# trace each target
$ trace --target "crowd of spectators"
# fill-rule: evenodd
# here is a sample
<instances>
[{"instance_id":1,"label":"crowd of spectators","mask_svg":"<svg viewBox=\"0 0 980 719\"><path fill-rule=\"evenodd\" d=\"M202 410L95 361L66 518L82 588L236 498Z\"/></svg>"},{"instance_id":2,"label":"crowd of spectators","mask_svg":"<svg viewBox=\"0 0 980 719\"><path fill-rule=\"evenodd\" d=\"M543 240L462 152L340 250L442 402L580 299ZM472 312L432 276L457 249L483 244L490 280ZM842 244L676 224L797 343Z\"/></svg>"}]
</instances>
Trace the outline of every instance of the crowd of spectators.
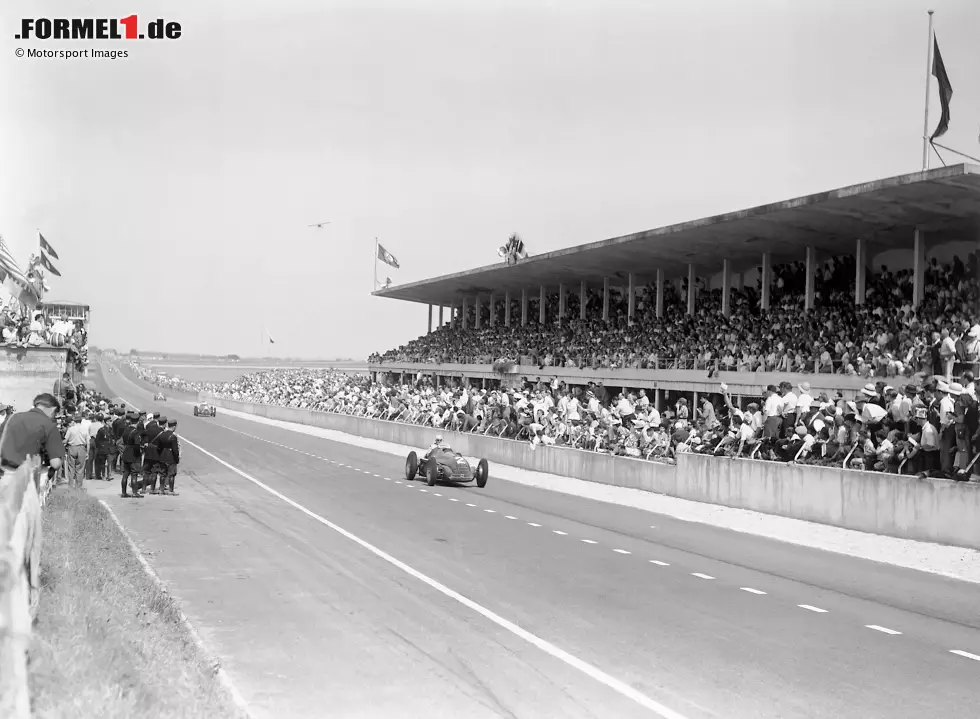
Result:
<instances>
[{"instance_id":1,"label":"crowd of spectators","mask_svg":"<svg viewBox=\"0 0 980 719\"><path fill-rule=\"evenodd\" d=\"M42 310L29 310L18 302L12 300L0 309L0 334L3 344L9 347L65 347L68 351L68 360L80 372L84 371L88 363L88 338L87 329L81 320L71 320L63 316L47 316Z\"/></svg>"},{"instance_id":2,"label":"crowd of spectators","mask_svg":"<svg viewBox=\"0 0 980 719\"><path fill-rule=\"evenodd\" d=\"M679 292L674 285L665 285L663 318L656 318L654 286L638 288L634 320L628 320L627 298L611 293L609 322L601 321L602 292L593 291L587 296L587 320L579 320L578 295L568 296L567 322L557 323L557 297L548 297L545 325L537 323L538 311L529 311L529 324L504 327L502 305L497 305L494 327L490 327L489 306L481 306L481 329L475 329L475 309L470 305L466 329L448 324L397 349L371 355L370 362L401 361L428 363L512 363L542 367L690 369L753 372L834 373L867 378L941 374L951 382L957 362L976 363L980 357L980 328L977 324L980 283L977 253L970 254L965 262L956 257L946 266L933 258L925 270L923 303L913 308L912 271L881 270L867 275L865 304L854 304L854 257L833 258L818 269L815 279L815 308L804 311L805 264L801 262L774 267L769 311L761 310L761 279L752 287L732 288L730 317L723 316L721 290L705 290L701 279L694 315L687 315L685 279ZM519 303L512 302L512 317L520 317Z\"/></svg>"},{"instance_id":3,"label":"crowd of spectators","mask_svg":"<svg viewBox=\"0 0 980 719\"><path fill-rule=\"evenodd\" d=\"M480 388L452 382L436 386L427 378L402 384L323 369L280 369L250 374L228 383L195 383L158 375L133 363L130 368L146 381L187 391L207 391L227 399L363 416L530 442L532 446L558 446L671 463L680 452L852 467L857 469L970 480L971 459L980 451L977 393L973 372L967 371L953 383L941 377L921 378L920 384L868 383L855 397L813 395L809 384L769 386L759 401L735 402L723 383L715 395L702 395L698 406L692 407L685 396L660 412L644 390L612 392L600 382L572 388L558 381L527 383L521 388Z\"/></svg>"}]
</instances>

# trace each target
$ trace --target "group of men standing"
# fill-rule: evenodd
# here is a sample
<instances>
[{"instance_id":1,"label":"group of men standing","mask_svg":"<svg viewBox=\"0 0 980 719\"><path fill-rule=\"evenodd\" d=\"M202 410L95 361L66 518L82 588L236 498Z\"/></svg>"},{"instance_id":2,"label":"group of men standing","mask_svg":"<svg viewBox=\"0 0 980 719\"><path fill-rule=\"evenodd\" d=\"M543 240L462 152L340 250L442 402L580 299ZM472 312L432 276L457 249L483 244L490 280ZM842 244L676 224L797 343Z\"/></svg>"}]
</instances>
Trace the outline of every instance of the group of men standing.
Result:
<instances>
[{"instance_id":1,"label":"group of men standing","mask_svg":"<svg viewBox=\"0 0 980 719\"><path fill-rule=\"evenodd\" d=\"M65 434L67 479L74 485L81 486L82 477L110 481L116 472L120 472L122 497L142 498L144 488L151 494L175 495L175 483L180 454L179 442L176 433L177 422L157 413L127 411L122 405L94 415L87 412L73 415Z\"/></svg>"}]
</instances>

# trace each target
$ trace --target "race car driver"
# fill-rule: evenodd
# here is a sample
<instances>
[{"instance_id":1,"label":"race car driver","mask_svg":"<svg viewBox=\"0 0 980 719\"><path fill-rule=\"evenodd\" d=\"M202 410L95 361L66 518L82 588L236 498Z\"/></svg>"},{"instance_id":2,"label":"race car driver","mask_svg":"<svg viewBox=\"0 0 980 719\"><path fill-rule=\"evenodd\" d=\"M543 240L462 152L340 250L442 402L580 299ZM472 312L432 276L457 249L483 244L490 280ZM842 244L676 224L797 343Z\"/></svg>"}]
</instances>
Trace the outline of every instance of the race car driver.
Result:
<instances>
[{"instance_id":1,"label":"race car driver","mask_svg":"<svg viewBox=\"0 0 980 719\"><path fill-rule=\"evenodd\" d=\"M433 444L429 448L426 453L423 459L426 460L431 456L432 452L438 448L443 449L449 450L451 449L449 445L444 443L442 435L437 435L434 440Z\"/></svg>"}]
</instances>

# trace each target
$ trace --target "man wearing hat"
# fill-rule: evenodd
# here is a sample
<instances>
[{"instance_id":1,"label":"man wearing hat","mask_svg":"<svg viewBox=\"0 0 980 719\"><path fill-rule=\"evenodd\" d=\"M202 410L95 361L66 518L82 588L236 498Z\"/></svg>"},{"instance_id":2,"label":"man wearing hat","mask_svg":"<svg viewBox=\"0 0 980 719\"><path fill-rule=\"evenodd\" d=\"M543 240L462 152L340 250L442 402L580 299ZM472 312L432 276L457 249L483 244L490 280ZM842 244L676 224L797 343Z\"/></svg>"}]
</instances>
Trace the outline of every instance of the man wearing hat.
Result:
<instances>
[{"instance_id":1,"label":"man wearing hat","mask_svg":"<svg viewBox=\"0 0 980 719\"><path fill-rule=\"evenodd\" d=\"M79 413L71 417L71 422L65 434L65 444L67 452L66 473L69 486L81 488L83 484L84 472L89 444L89 435L86 427L82 425L82 417Z\"/></svg>"},{"instance_id":2,"label":"man wearing hat","mask_svg":"<svg viewBox=\"0 0 980 719\"><path fill-rule=\"evenodd\" d=\"M141 452L140 435L137 429L138 413L131 412L126 415L126 425L122 433L122 437L124 446L122 454L122 478L121 483L122 497L132 496L136 498L142 498L139 485L139 465ZM132 495L127 493L127 482L131 484Z\"/></svg>"},{"instance_id":3,"label":"man wearing hat","mask_svg":"<svg viewBox=\"0 0 980 719\"><path fill-rule=\"evenodd\" d=\"M51 471L61 468L65 455L65 448L59 431L53 417L59 406L57 398L53 394L44 393L34 397L32 410L13 414L4 424L3 433L0 437L0 471L12 471L20 467L29 456L40 456L42 452L46 453Z\"/></svg>"},{"instance_id":4,"label":"man wearing hat","mask_svg":"<svg viewBox=\"0 0 980 719\"><path fill-rule=\"evenodd\" d=\"M114 447L110 449L107 479L116 471L122 471L122 461L121 457L123 449L123 432L127 426L126 413L122 404L115 409L115 418L112 424L112 435L114 442Z\"/></svg>"},{"instance_id":5,"label":"man wearing hat","mask_svg":"<svg viewBox=\"0 0 980 719\"><path fill-rule=\"evenodd\" d=\"M166 422L166 428L161 433L158 438L160 462L164 469L164 473L161 479L161 494L176 495L175 488L175 482L180 455L179 443L176 433L177 421L173 419ZM162 425L166 418L161 418Z\"/></svg>"}]
</instances>

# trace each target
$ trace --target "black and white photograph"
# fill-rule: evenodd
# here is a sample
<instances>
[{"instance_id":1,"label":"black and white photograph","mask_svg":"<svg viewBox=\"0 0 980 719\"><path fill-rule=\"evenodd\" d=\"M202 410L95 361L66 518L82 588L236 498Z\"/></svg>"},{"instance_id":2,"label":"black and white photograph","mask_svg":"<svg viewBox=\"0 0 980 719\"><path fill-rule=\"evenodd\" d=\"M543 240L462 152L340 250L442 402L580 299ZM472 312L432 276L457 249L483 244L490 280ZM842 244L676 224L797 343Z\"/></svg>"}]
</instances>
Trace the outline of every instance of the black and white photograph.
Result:
<instances>
[{"instance_id":1,"label":"black and white photograph","mask_svg":"<svg viewBox=\"0 0 980 719\"><path fill-rule=\"evenodd\" d=\"M980 2L953 0L5 0L0 7L0 719L978 719L980 708Z\"/></svg>"}]
</instances>

